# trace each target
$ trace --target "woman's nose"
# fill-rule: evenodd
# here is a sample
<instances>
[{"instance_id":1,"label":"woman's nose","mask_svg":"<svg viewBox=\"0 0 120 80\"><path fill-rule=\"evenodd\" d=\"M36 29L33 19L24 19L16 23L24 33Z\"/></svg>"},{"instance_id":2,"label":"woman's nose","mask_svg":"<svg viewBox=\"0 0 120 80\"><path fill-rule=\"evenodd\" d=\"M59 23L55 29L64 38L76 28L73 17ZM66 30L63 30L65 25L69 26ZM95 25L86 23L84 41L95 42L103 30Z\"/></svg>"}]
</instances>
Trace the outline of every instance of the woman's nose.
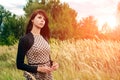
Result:
<instances>
[{"instance_id":1,"label":"woman's nose","mask_svg":"<svg viewBox=\"0 0 120 80\"><path fill-rule=\"evenodd\" d=\"M44 19L41 19L41 22L44 22Z\"/></svg>"}]
</instances>

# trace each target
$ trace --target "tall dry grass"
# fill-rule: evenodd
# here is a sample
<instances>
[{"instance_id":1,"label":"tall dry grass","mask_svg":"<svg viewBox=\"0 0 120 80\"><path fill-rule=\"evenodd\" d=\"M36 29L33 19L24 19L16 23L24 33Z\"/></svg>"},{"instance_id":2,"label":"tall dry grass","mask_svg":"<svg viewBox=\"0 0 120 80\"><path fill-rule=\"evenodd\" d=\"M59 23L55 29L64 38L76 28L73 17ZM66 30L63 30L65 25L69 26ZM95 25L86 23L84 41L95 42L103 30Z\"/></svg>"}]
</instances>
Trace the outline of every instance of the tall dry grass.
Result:
<instances>
[{"instance_id":1,"label":"tall dry grass","mask_svg":"<svg viewBox=\"0 0 120 80\"><path fill-rule=\"evenodd\" d=\"M60 66L59 70L56 73L57 76L59 75L61 79L60 79L57 77L56 76L56 80L120 80L120 46L120 42L118 41L106 41L102 40L98 41L92 40L82 40L74 41L76 40L59 41L57 42L53 40L51 43L52 56L55 61L59 62Z\"/></svg>"},{"instance_id":2,"label":"tall dry grass","mask_svg":"<svg viewBox=\"0 0 120 80\"><path fill-rule=\"evenodd\" d=\"M54 80L120 80L120 41L106 41L102 40L98 41L92 40L76 40L78 41L73 40L59 41L60 40L51 39L50 43L51 49L51 56L54 61L58 62L60 66L58 70L54 72L53 71ZM7 47L8 46L4 46L0 47L0 56L0 69L2 69L2 71L0 71L0 80L24 80L23 76L21 75L23 74L22 71L17 70L15 64L16 55L17 47L17 43L16 45ZM5 78L6 77L8 78Z\"/></svg>"}]
</instances>

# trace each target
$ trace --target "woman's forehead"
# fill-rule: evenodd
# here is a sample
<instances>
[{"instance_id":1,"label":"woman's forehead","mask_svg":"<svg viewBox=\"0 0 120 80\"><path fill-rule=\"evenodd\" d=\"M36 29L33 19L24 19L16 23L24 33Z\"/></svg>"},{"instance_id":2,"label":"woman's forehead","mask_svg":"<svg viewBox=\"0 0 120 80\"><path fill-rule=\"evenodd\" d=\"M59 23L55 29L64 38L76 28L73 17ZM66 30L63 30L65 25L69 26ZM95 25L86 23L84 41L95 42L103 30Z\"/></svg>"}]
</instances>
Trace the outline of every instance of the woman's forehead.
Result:
<instances>
[{"instance_id":1,"label":"woman's forehead","mask_svg":"<svg viewBox=\"0 0 120 80\"><path fill-rule=\"evenodd\" d=\"M45 18L45 16L43 14L39 13L35 16L40 16Z\"/></svg>"},{"instance_id":2,"label":"woman's forehead","mask_svg":"<svg viewBox=\"0 0 120 80\"><path fill-rule=\"evenodd\" d=\"M37 15L44 16L42 13L38 13Z\"/></svg>"}]
</instances>

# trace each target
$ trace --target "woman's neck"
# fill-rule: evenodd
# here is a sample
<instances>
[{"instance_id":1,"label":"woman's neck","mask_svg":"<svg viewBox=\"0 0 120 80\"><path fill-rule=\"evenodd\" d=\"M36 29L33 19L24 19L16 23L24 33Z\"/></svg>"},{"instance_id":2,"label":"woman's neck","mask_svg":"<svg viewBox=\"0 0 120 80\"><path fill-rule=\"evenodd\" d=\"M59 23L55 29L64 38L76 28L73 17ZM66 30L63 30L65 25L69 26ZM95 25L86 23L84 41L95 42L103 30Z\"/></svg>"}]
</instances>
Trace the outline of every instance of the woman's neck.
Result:
<instances>
[{"instance_id":1,"label":"woman's neck","mask_svg":"<svg viewBox=\"0 0 120 80\"><path fill-rule=\"evenodd\" d=\"M34 35L39 35L40 34L40 30L42 30L36 27L33 27L31 31L31 33L36 34Z\"/></svg>"}]
</instances>

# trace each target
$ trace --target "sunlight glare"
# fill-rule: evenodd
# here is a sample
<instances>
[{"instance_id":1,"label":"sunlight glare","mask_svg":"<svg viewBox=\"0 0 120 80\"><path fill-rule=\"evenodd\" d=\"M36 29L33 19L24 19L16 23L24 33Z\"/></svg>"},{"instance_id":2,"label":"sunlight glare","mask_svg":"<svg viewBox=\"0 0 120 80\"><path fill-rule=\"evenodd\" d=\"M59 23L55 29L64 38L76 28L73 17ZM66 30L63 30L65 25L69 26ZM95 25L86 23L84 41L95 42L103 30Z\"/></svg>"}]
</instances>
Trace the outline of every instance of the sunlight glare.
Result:
<instances>
[{"instance_id":1,"label":"sunlight glare","mask_svg":"<svg viewBox=\"0 0 120 80\"><path fill-rule=\"evenodd\" d=\"M111 16L112 17L107 18L107 22L109 26L113 29L116 29L114 28L118 25L117 24L115 17Z\"/></svg>"},{"instance_id":2,"label":"sunlight glare","mask_svg":"<svg viewBox=\"0 0 120 80\"><path fill-rule=\"evenodd\" d=\"M115 29L115 28L117 25L116 18L114 16L111 16L109 17L100 18L99 17L98 22L99 27L97 28L101 29L104 24L107 23L108 25L111 29Z\"/></svg>"}]
</instances>

